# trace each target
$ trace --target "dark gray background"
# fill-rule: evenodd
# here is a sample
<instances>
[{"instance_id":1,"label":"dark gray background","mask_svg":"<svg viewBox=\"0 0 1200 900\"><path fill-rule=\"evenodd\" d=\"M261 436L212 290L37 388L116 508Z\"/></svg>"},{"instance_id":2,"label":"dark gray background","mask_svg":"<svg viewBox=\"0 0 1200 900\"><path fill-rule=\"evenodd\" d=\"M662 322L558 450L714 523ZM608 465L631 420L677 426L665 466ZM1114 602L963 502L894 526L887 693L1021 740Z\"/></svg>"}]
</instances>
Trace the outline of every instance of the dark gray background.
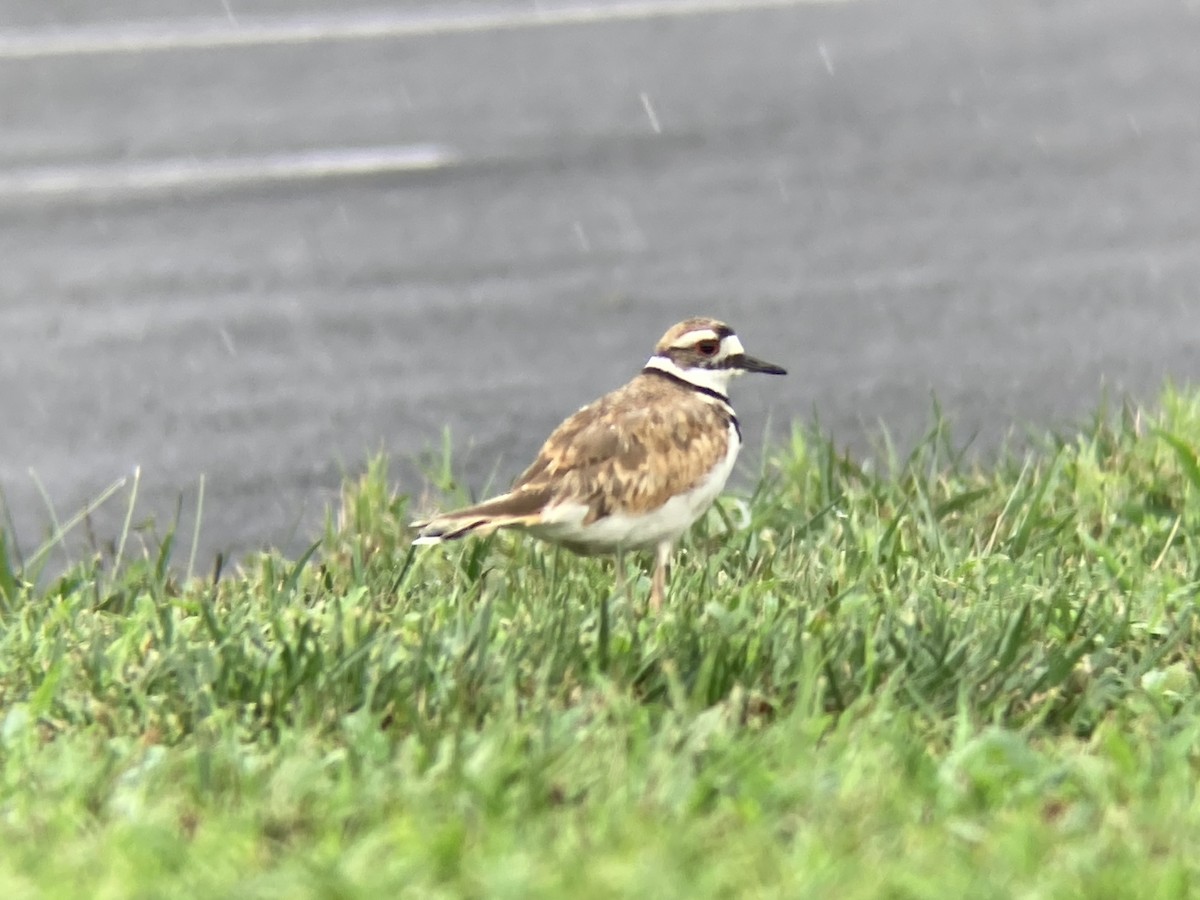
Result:
<instances>
[{"instance_id":1,"label":"dark gray background","mask_svg":"<svg viewBox=\"0 0 1200 900\"><path fill-rule=\"evenodd\" d=\"M1165 377L1191 379L1199 341L1200 11L1195 3L1153 0L856 2L613 22L240 47L85 53L44 42L130 21L227 22L221 2L0 0L0 482L26 551L44 535L45 513L28 471L35 469L63 518L136 464L143 468L139 512L167 519L182 494L189 529L199 475L207 473L202 552L284 543L292 551L313 534L342 477L380 448L410 461L452 431L461 471L473 490L515 474L560 417L633 374L665 327L688 314L716 314L736 325L750 351L788 366L788 379L746 379L734 388L755 464L769 413L776 431L813 413L844 442L863 448L882 421L904 443L927 426L932 391L962 434L987 447L1030 426L1071 427L1108 395L1153 399ZM203 167L220 159L410 144L438 144L454 161L437 171L186 186L167 191L138 188L137 166L178 159ZM252 7L270 20L355 14L368 6L277 0ZM437 21L449 4L375 6L382 15ZM124 512L118 500L96 526L112 534ZM57 188L35 187L47 166L66 174ZM401 489L421 490L411 468L399 467ZM461 4L454 9L503 11L501 2ZM233 0L230 11L244 28L249 12Z\"/></svg>"}]
</instances>

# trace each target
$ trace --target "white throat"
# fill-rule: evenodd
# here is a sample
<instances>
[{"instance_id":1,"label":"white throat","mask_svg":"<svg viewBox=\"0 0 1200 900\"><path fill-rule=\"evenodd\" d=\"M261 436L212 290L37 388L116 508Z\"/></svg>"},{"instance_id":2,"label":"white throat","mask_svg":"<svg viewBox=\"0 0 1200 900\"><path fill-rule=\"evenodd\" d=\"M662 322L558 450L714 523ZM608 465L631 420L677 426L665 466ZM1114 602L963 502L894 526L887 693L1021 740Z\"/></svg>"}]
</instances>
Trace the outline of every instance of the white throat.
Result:
<instances>
[{"instance_id":1,"label":"white throat","mask_svg":"<svg viewBox=\"0 0 1200 900\"><path fill-rule=\"evenodd\" d=\"M646 364L646 368L652 368L666 373L698 387L716 392L728 400L728 385L731 378L739 372L734 369L681 368L668 358L656 355L651 357Z\"/></svg>"}]
</instances>

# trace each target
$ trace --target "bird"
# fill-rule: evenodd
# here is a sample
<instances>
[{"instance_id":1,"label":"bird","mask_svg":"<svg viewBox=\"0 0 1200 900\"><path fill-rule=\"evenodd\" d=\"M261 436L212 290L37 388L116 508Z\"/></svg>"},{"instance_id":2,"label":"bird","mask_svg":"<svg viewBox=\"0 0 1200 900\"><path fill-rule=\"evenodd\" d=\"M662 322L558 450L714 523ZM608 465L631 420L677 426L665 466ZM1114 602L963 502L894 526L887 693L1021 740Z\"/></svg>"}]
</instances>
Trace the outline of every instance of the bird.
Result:
<instances>
[{"instance_id":1,"label":"bird","mask_svg":"<svg viewBox=\"0 0 1200 900\"><path fill-rule=\"evenodd\" d=\"M727 393L730 380L743 373L787 374L783 367L749 356L731 326L714 318L692 317L671 326L657 343L647 363L631 381L579 409L552 432L535 459L506 492L485 501L411 523L418 530L413 545L429 545L511 528L583 555L615 555L618 584L623 585L624 552L654 550L655 562L649 602L652 612L661 611L675 543L714 503L733 469L742 441L741 427Z\"/></svg>"}]
</instances>

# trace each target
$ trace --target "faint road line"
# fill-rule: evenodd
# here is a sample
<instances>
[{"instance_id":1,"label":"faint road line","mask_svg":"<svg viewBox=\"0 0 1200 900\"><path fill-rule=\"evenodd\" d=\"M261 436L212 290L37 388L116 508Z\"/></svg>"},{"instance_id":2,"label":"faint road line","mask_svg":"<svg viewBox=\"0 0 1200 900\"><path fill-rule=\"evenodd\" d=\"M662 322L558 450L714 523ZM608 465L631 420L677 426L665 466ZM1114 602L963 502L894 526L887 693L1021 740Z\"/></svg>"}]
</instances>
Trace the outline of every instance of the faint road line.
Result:
<instances>
[{"instance_id":1,"label":"faint road line","mask_svg":"<svg viewBox=\"0 0 1200 900\"><path fill-rule=\"evenodd\" d=\"M180 158L151 161L0 170L0 201L39 198L107 197L140 193L169 192L173 190L213 190L246 185L322 179L328 177L430 171L454 165L459 159L453 150L435 144L363 148L336 148L250 157L208 160Z\"/></svg>"},{"instance_id":2,"label":"faint road line","mask_svg":"<svg viewBox=\"0 0 1200 900\"><path fill-rule=\"evenodd\" d=\"M352 14L270 19L216 18L167 22L136 22L68 28L0 31L0 61L102 54L139 53L185 49L210 49L412 37L581 24L588 24L856 2L852 0L615 0L602 4L551 5L534 3L525 8L480 11L409 13L381 10Z\"/></svg>"}]
</instances>

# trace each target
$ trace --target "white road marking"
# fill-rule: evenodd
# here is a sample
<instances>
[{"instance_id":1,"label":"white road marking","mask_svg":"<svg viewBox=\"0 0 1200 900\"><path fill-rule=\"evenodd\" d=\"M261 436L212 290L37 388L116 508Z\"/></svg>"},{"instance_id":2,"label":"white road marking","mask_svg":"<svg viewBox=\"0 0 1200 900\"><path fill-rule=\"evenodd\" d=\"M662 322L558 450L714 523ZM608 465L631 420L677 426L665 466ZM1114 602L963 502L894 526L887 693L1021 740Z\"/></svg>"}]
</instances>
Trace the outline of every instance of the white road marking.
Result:
<instances>
[{"instance_id":1,"label":"white road marking","mask_svg":"<svg viewBox=\"0 0 1200 900\"><path fill-rule=\"evenodd\" d=\"M166 22L132 22L59 28L0 31L0 60L12 60L91 55L316 43L321 42L384 39L677 17L851 2L855 0L615 0L607 3L548 5L478 11L409 13L393 10L378 10L347 14L281 18L213 18Z\"/></svg>"},{"instance_id":2,"label":"white road marking","mask_svg":"<svg viewBox=\"0 0 1200 900\"><path fill-rule=\"evenodd\" d=\"M436 144L363 148L335 148L241 158L214 159L179 158L153 161L0 170L0 201L26 198L103 197L123 194L164 192L193 189L216 189L248 184L312 180L328 177L426 171L453 166L460 157L450 149Z\"/></svg>"}]
</instances>

